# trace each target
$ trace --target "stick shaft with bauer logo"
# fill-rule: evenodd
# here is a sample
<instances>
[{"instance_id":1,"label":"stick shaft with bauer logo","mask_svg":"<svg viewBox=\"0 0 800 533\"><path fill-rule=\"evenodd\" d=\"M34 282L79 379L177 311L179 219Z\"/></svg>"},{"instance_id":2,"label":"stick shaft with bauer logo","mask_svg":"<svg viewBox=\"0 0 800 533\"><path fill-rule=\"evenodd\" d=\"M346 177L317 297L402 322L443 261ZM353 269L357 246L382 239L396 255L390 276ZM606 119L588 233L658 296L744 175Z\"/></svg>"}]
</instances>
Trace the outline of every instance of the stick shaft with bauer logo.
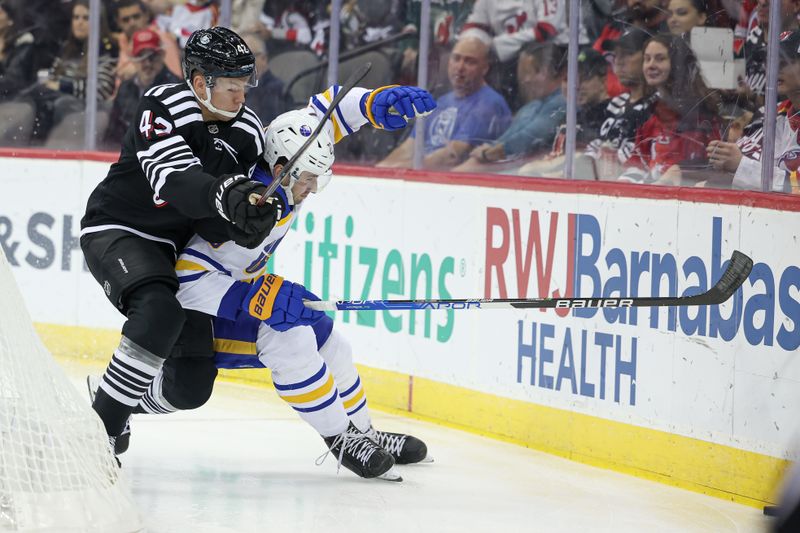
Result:
<instances>
[{"instance_id":1,"label":"stick shaft with bauer logo","mask_svg":"<svg viewBox=\"0 0 800 533\"><path fill-rule=\"evenodd\" d=\"M305 305L311 309L325 311L348 310L415 310L438 309L489 309L568 308L607 308L709 305L721 304L728 300L749 276L753 266L753 259L738 251L734 251L727 268L718 281L711 289L699 295L676 297L638 297L558 298L530 299L469 299L395 300L305 301Z\"/></svg>"}]
</instances>

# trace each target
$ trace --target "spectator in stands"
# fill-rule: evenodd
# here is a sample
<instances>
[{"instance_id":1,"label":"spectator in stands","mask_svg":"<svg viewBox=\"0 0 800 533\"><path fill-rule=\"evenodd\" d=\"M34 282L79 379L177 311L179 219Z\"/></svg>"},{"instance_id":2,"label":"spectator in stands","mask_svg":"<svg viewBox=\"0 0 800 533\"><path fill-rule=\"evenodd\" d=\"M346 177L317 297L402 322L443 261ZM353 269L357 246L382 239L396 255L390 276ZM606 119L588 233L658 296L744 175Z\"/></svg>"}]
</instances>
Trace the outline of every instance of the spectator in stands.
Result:
<instances>
[{"instance_id":1,"label":"spectator in stands","mask_svg":"<svg viewBox=\"0 0 800 533\"><path fill-rule=\"evenodd\" d=\"M800 29L781 36L780 46L780 68L777 87L779 94L784 95L786 99L778 104L778 113L775 129L775 153L772 190L799 193L798 172L800 165L800 145L797 140L800 135L800 125L797 114L800 109ZM706 150L712 167L724 174L709 182L708 186L732 186L739 189L761 190L761 167L763 135L763 106L744 131L744 135L734 142L710 141Z\"/></svg>"},{"instance_id":2,"label":"spectator in stands","mask_svg":"<svg viewBox=\"0 0 800 533\"><path fill-rule=\"evenodd\" d=\"M0 102L8 100L18 95L19 91L35 83L36 77L34 59L34 38L31 33L18 26L19 19L14 9L8 1L0 1Z\"/></svg>"},{"instance_id":3,"label":"spectator in stands","mask_svg":"<svg viewBox=\"0 0 800 533\"><path fill-rule=\"evenodd\" d=\"M90 14L87 0L76 0L73 7L70 34L51 68L49 78L44 84L49 89L59 91L78 98L83 98L85 91L87 70ZM99 97L104 100L111 96L114 89L113 71L116 65L118 54L118 49L112 37L103 12L100 16L100 56L98 68L98 89Z\"/></svg>"},{"instance_id":4,"label":"spectator in stands","mask_svg":"<svg viewBox=\"0 0 800 533\"><path fill-rule=\"evenodd\" d=\"M511 117L510 109L500 94L486 84L485 77L489 70L489 47L478 38L462 38L456 43L448 62L448 76L453 90L438 99L436 110L425 121L425 145L423 163L425 168L448 169L462 162L472 148L482 141L494 139L507 128ZM410 167L413 159L415 128L409 138L391 152L378 166L387 167Z\"/></svg>"},{"instance_id":5,"label":"spectator in stands","mask_svg":"<svg viewBox=\"0 0 800 533\"><path fill-rule=\"evenodd\" d=\"M403 22L403 18L401 12L404 1L384 2L366 2L362 0L344 0L340 14L340 22L342 29L342 39L345 49L350 49L381 40L400 32Z\"/></svg>"},{"instance_id":6,"label":"spectator in stands","mask_svg":"<svg viewBox=\"0 0 800 533\"><path fill-rule=\"evenodd\" d=\"M667 8L668 4L668 0L627 0L628 9L627 13L630 25L641 29L652 34L667 30L667 21L669 14Z\"/></svg>"},{"instance_id":7,"label":"spectator in stands","mask_svg":"<svg viewBox=\"0 0 800 533\"><path fill-rule=\"evenodd\" d=\"M104 144L114 150L119 150L123 137L131 123L138 118L135 115L139 101L143 94L152 87L169 83L179 83L183 80L177 77L166 68L164 60L165 55L158 33L146 27L132 34L131 43L131 63L136 70L135 75L121 84L118 90L111 109L108 127L105 134Z\"/></svg>"},{"instance_id":8,"label":"spectator in stands","mask_svg":"<svg viewBox=\"0 0 800 533\"><path fill-rule=\"evenodd\" d=\"M606 24L624 10L626 0L581 0L581 22L586 28L586 32L590 43L594 43L600 36Z\"/></svg>"},{"instance_id":9,"label":"spectator in stands","mask_svg":"<svg viewBox=\"0 0 800 533\"><path fill-rule=\"evenodd\" d=\"M605 25L600 36L592 46L597 50L610 55L613 48L613 42L619 38L623 33L633 30L638 30L645 34L648 38L658 33L667 31L667 21L668 17L667 4L668 0L626 0L626 6L624 12L613 18ZM608 77L608 92L611 97L624 93L625 89L619 83L615 74L611 73ZM613 64L613 56L610 60Z\"/></svg>"},{"instance_id":10,"label":"spectator in stands","mask_svg":"<svg viewBox=\"0 0 800 533\"><path fill-rule=\"evenodd\" d=\"M516 93L518 85L516 78L517 57L523 45L533 42L541 43L548 42L566 44L570 38L567 29L567 0L476 0L471 12L459 35L479 37L491 46L500 63L494 68L490 82L515 109L522 105L522 96ZM579 44L589 44L585 29L582 22L579 26Z\"/></svg>"},{"instance_id":11,"label":"spectator in stands","mask_svg":"<svg viewBox=\"0 0 800 533\"><path fill-rule=\"evenodd\" d=\"M451 1L431 3L430 9L431 35L431 45L429 49L428 66L428 90L433 94L438 95L442 94L448 90L446 77L443 72L447 62L447 56L464 24L469 13L467 6L469 0L455 0ZM418 52L421 14L422 3L417 0L405 0L402 4L399 16L404 24L403 29L411 33L410 38L402 40L399 47L402 57L398 83L415 84L417 79Z\"/></svg>"},{"instance_id":12,"label":"spectator in stands","mask_svg":"<svg viewBox=\"0 0 800 533\"><path fill-rule=\"evenodd\" d=\"M132 37L135 32L146 27L148 23L145 7L141 0L119 0L114 4L115 12L115 20L117 25L121 32L118 38L119 48L119 59L117 67L117 76L120 81L130 80L137 72L136 67L131 60L132 56Z\"/></svg>"},{"instance_id":13,"label":"spectator in stands","mask_svg":"<svg viewBox=\"0 0 800 533\"><path fill-rule=\"evenodd\" d=\"M578 54L578 73L579 83L577 93L577 109L576 150L581 150L591 141L597 138L611 106L606 89L606 77L609 66L603 55L588 46ZM563 177L565 161L566 123L562 123L554 139L550 153L543 158L524 165L516 172L523 176ZM567 78L563 75L561 91L565 98L567 93Z\"/></svg>"},{"instance_id":14,"label":"spectator in stands","mask_svg":"<svg viewBox=\"0 0 800 533\"><path fill-rule=\"evenodd\" d=\"M269 70L268 55L264 41L256 34L244 34L243 38L255 56L256 70L259 76L257 87L250 89L246 97L247 106L253 110L262 122L266 126L277 116L293 108L293 103L290 97L284 93L285 89L284 83Z\"/></svg>"},{"instance_id":15,"label":"spectator in stands","mask_svg":"<svg viewBox=\"0 0 800 533\"><path fill-rule=\"evenodd\" d=\"M15 13L15 24L18 30L26 29L34 35L34 72L51 66L69 33L72 8L72 0L11 0L7 3Z\"/></svg>"},{"instance_id":16,"label":"spectator in stands","mask_svg":"<svg viewBox=\"0 0 800 533\"><path fill-rule=\"evenodd\" d=\"M746 61L746 76L739 86L740 95L748 99L757 107L763 105L763 98L766 81L766 65L767 61L766 42L769 18L769 0L758 0L757 7L753 10L748 26L750 28L740 54ZM798 20L798 13L800 13L800 0L781 0L781 32L796 30L800 27Z\"/></svg>"},{"instance_id":17,"label":"spectator in stands","mask_svg":"<svg viewBox=\"0 0 800 533\"><path fill-rule=\"evenodd\" d=\"M566 70L565 49L552 43L543 44L529 43L523 48L518 61L518 77L519 89L526 103L515 115L511 124L497 140L483 143L472 150L468 160L454 170L472 172L489 169L488 165L506 159L515 159L550 148L558 128L565 118L566 102L561 90L561 83Z\"/></svg>"},{"instance_id":18,"label":"spectator in stands","mask_svg":"<svg viewBox=\"0 0 800 533\"><path fill-rule=\"evenodd\" d=\"M628 162L628 167L620 179L633 182L677 185L688 179L695 178L694 171L707 171L709 163L704 149L708 143L721 138L721 126L718 114L716 94L707 88L700 72L696 57L682 37L668 34L659 34L649 40L645 47L643 69L647 85L657 91L657 99L652 107L652 115L636 131L633 151Z\"/></svg>"},{"instance_id":19,"label":"spectator in stands","mask_svg":"<svg viewBox=\"0 0 800 533\"><path fill-rule=\"evenodd\" d=\"M159 36L162 48L164 52L164 59L166 67L176 76L182 79L181 53L177 35L169 29L171 24L172 16L172 10L175 4L181 3L181 0L141 0L144 6L148 21L148 28L156 32Z\"/></svg>"},{"instance_id":20,"label":"spectator in stands","mask_svg":"<svg viewBox=\"0 0 800 533\"><path fill-rule=\"evenodd\" d=\"M645 83L642 66L643 62L643 52L645 44L651 36L644 31L636 28L630 28L620 35L616 40L608 42L607 47L612 53L614 72L623 90L623 94L630 94L630 100L635 103L645 95Z\"/></svg>"},{"instance_id":21,"label":"spectator in stands","mask_svg":"<svg viewBox=\"0 0 800 533\"><path fill-rule=\"evenodd\" d=\"M607 114L598 137L590 142L583 155L577 158L574 168L575 177L579 179L615 179L619 176L633 149L636 130L651 116L651 108L654 100L652 87L646 86L643 71L643 49L649 38L648 34L636 28L630 28L615 41L607 41L606 47L613 52L615 73L625 92L612 98L607 108Z\"/></svg>"},{"instance_id":22,"label":"spectator in stands","mask_svg":"<svg viewBox=\"0 0 800 533\"><path fill-rule=\"evenodd\" d=\"M307 49L312 45L312 30L309 20L309 13L294 0L283 0L265 3L263 11L257 21L253 21L253 25L249 28L248 33L255 33L267 42L268 52L273 56L281 52L298 48ZM324 36L318 48L313 50L321 54L325 51ZM325 27L319 30L324 32Z\"/></svg>"},{"instance_id":23,"label":"spectator in stands","mask_svg":"<svg viewBox=\"0 0 800 533\"><path fill-rule=\"evenodd\" d=\"M462 36L476 36L491 44L500 62L504 63L514 59L524 44L532 41L541 42L553 40L563 45L568 41L567 26L567 1L560 0L476 0L462 31ZM582 29L582 42L586 42L585 30Z\"/></svg>"},{"instance_id":24,"label":"spectator in stands","mask_svg":"<svg viewBox=\"0 0 800 533\"><path fill-rule=\"evenodd\" d=\"M144 3L149 13L156 23L161 27L165 27L168 20L171 16L174 6L180 4L184 3L184 0L143 0Z\"/></svg>"},{"instance_id":25,"label":"spectator in stands","mask_svg":"<svg viewBox=\"0 0 800 533\"><path fill-rule=\"evenodd\" d=\"M669 0L626 0L626 10L609 21L603 29L600 36L593 46L599 51L606 49L603 45L606 40L614 41L624 32L633 27L641 30L651 36L668 30L667 23L669 13L667 8Z\"/></svg>"},{"instance_id":26,"label":"spectator in stands","mask_svg":"<svg viewBox=\"0 0 800 533\"><path fill-rule=\"evenodd\" d=\"M737 54L741 53L745 41L748 35L749 31L753 29L749 24L757 25L757 21L751 17L756 9L758 0L744 0L738 6L738 15L734 29L734 49Z\"/></svg>"},{"instance_id":27,"label":"spectator in stands","mask_svg":"<svg viewBox=\"0 0 800 533\"><path fill-rule=\"evenodd\" d=\"M695 27L705 25L708 19L708 6L705 0L670 0L668 6L668 15L667 24L670 32L674 35L681 35L688 34Z\"/></svg>"},{"instance_id":28,"label":"spectator in stands","mask_svg":"<svg viewBox=\"0 0 800 533\"><path fill-rule=\"evenodd\" d=\"M218 8L214 0L186 0L185 4L178 4L173 7L169 21L168 30L172 33L177 36L179 45L182 50L185 46L189 37L194 31L204 28L209 28L216 25L218 17Z\"/></svg>"},{"instance_id":29,"label":"spectator in stands","mask_svg":"<svg viewBox=\"0 0 800 533\"><path fill-rule=\"evenodd\" d=\"M19 139L31 136L43 140L53 127L66 119L84 111L87 73L89 22L88 0L76 0L73 7L70 35L52 66L47 79L22 92L16 103L24 104L21 109L8 110L0 110L0 115L11 122L23 125L23 131L19 132ZM111 36L104 13L100 14L100 46L97 83L98 99L103 102L110 98L115 88L115 73L118 50L115 42ZM76 132L72 132L73 138Z\"/></svg>"},{"instance_id":30,"label":"spectator in stands","mask_svg":"<svg viewBox=\"0 0 800 533\"><path fill-rule=\"evenodd\" d=\"M231 4L231 27L237 34L242 35L253 29L261 14L264 8L265 0L232 0Z\"/></svg>"}]
</instances>

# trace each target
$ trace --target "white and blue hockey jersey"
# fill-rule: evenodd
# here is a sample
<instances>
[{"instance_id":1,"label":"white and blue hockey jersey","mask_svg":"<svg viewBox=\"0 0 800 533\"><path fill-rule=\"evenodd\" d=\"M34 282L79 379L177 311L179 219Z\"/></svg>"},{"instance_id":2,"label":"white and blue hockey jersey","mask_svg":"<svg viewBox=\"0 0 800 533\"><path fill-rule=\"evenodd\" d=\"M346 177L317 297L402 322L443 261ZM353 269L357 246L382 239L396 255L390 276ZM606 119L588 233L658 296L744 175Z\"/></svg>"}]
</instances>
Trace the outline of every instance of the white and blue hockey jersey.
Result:
<instances>
[{"instance_id":1,"label":"white and blue hockey jersey","mask_svg":"<svg viewBox=\"0 0 800 533\"><path fill-rule=\"evenodd\" d=\"M180 285L177 297L183 307L230 320L235 320L241 311L241 305L249 290L251 282L265 273L267 262L289 230L298 213L300 206L294 205L284 213L264 242L253 250L237 245L232 241L221 243L210 243L196 234L180 254L176 266L176 270ZM330 138L337 142L369 122L360 104L363 95L371 91L355 87L342 100L326 125L326 130ZM339 90L340 86L333 86L324 92L311 97L307 109L320 119ZM268 186L272 178L267 176L265 181ZM278 186L277 193L284 194L282 188Z\"/></svg>"}]
</instances>

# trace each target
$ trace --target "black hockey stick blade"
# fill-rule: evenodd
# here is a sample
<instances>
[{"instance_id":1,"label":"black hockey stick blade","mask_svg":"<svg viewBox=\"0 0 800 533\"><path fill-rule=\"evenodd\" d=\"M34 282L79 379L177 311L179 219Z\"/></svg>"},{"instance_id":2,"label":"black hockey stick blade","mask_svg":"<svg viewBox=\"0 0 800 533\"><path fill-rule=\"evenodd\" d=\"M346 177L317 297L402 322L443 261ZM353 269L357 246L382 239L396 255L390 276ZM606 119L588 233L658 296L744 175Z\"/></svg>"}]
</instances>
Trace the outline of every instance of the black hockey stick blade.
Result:
<instances>
[{"instance_id":1,"label":"black hockey stick blade","mask_svg":"<svg viewBox=\"0 0 800 533\"><path fill-rule=\"evenodd\" d=\"M740 251L734 251L727 267L716 284L707 291L699 295L676 297L626 297L622 296L614 298L574 298L552 299L522 301L518 304L512 304L513 308L587 308L600 307L604 308L635 307L689 306L700 305L714 305L723 303L729 299L748 277L753 267L752 259Z\"/></svg>"},{"instance_id":2,"label":"black hockey stick blade","mask_svg":"<svg viewBox=\"0 0 800 533\"><path fill-rule=\"evenodd\" d=\"M725 303L747 279L753 267L753 263L752 259L740 251L736 250L732 255L728 267L723 273L719 281L708 291L702 295L694 296L690 298L699 298L703 297L703 301L695 305L718 304Z\"/></svg>"},{"instance_id":3,"label":"black hockey stick blade","mask_svg":"<svg viewBox=\"0 0 800 533\"><path fill-rule=\"evenodd\" d=\"M351 74L341 87L339 91L331 102L316 128L302 146L283 167L280 173L257 202L257 206L263 206L267 199L277 188L285 176L307 149L317 138L326 125L328 120L344 97L363 79L370 70L372 66L371 62L366 62Z\"/></svg>"},{"instance_id":4,"label":"black hockey stick blade","mask_svg":"<svg viewBox=\"0 0 800 533\"><path fill-rule=\"evenodd\" d=\"M672 297L634 297L564 298L526 299L481 299L397 300L335 301L306 301L305 305L312 309L324 311L347 310L405 310L448 309L535 308L604 308L712 305L724 303L730 298L749 276L753 266L753 259L738 251L734 251L727 268L714 286L704 293L692 296Z\"/></svg>"}]
</instances>

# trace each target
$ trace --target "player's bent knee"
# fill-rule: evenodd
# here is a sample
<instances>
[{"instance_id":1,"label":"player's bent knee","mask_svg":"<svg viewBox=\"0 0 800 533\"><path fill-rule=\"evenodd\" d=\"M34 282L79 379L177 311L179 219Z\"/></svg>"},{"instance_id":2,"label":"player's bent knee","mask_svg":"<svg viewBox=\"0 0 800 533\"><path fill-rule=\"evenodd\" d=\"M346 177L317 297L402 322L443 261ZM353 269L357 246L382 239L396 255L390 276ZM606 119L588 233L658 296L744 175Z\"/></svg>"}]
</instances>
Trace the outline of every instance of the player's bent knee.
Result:
<instances>
[{"instance_id":1,"label":"player's bent knee","mask_svg":"<svg viewBox=\"0 0 800 533\"><path fill-rule=\"evenodd\" d=\"M284 369L290 371L306 367L313 361L319 360L317 349L317 342L315 334L311 327L303 326L280 332L274 330L263 324L259 327L257 341L258 357L263 365L274 370Z\"/></svg>"},{"instance_id":2,"label":"player's bent knee","mask_svg":"<svg viewBox=\"0 0 800 533\"><path fill-rule=\"evenodd\" d=\"M185 313L176 297L173 289L166 284L156 282L140 286L133 290L126 298L128 311L127 315L128 319L123 328L123 335L158 356L165 357L170 353L182 330L186 319Z\"/></svg>"},{"instance_id":3,"label":"player's bent knee","mask_svg":"<svg viewBox=\"0 0 800 533\"><path fill-rule=\"evenodd\" d=\"M180 379L175 381L169 389L164 391L165 399L178 410L186 410L195 409L205 404L211 396L215 379L217 375L217 369L212 359L202 358L184 358L174 361L176 368L176 375L180 375Z\"/></svg>"}]
</instances>

